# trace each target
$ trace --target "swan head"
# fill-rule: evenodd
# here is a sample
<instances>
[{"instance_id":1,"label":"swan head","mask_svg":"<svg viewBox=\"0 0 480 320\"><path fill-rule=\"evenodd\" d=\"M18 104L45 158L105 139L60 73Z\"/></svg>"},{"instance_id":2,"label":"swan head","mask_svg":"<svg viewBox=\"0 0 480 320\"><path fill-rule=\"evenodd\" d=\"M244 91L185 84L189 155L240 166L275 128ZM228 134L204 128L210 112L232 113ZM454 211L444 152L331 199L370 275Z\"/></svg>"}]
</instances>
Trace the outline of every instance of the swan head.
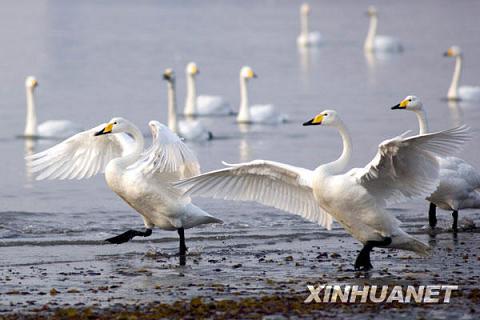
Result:
<instances>
[{"instance_id":1,"label":"swan head","mask_svg":"<svg viewBox=\"0 0 480 320\"><path fill-rule=\"evenodd\" d=\"M423 104L420 99L416 96L412 95L410 95L405 98L398 104L390 108L393 110L412 110L410 111L422 110L423 106Z\"/></svg>"},{"instance_id":2,"label":"swan head","mask_svg":"<svg viewBox=\"0 0 480 320\"><path fill-rule=\"evenodd\" d=\"M461 56L462 52L460 48L461 47L455 46L451 46L444 54L445 57L454 57Z\"/></svg>"},{"instance_id":3,"label":"swan head","mask_svg":"<svg viewBox=\"0 0 480 320\"><path fill-rule=\"evenodd\" d=\"M169 130L166 126L158 121L154 120L150 120L149 125L151 130L152 136L155 139L157 139L159 134L162 130Z\"/></svg>"},{"instance_id":4,"label":"swan head","mask_svg":"<svg viewBox=\"0 0 480 320\"><path fill-rule=\"evenodd\" d=\"M38 86L38 83L35 77L33 76L28 76L25 81L25 86L28 88L32 89Z\"/></svg>"},{"instance_id":5,"label":"swan head","mask_svg":"<svg viewBox=\"0 0 480 320\"><path fill-rule=\"evenodd\" d=\"M163 79L169 82L171 82L175 80L175 72L170 68L166 68L163 74Z\"/></svg>"},{"instance_id":6,"label":"swan head","mask_svg":"<svg viewBox=\"0 0 480 320\"><path fill-rule=\"evenodd\" d=\"M303 3L300 8L300 10L301 14L306 16L310 14L311 10L310 5L307 3Z\"/></svg>"},{"instance_id":7,"label":"swan head","mask_svg":"<svg viewBox=\"0 0 480 320\"><path fill-rule=\"evenodd\" d=\"M367 10L367 15L370 17L376 17L378 15L377 10L375 6L369 6Z\"/></svg>"},{"instance_id":8,"label":"swan head","mask_svg":"<svg viewBox=\"0 0 480 320\"><path fill-rule=\"evenodd\" d=\"M302 126L321 125L330 126L334 126L338 123L339 123L340 119L336 111L332 110L325 110L320 113L310 120L302 124L304 125Z\"/></svg>"},{"instance_id":9,"label":"swan head","mask_svg":"<svg viewBox=\"0 0 480 320\"><path fill-rule=\"evenodd\" d=\"M126 132L130 129L131 125L131 123L127 120L123 118L119 117L115 117L110 120L102 129L94 134L94 136Z\"/></svg>"},{"instance_id":10,"label":"swan head","mask_svg":"<svg viewBox=\"0 0 480 320\"><path fill-rule=\"evenodd\" d=\"M186 71L188 75L190 75L194 76L200 73L200 72L195 62L191 62L187 64Z\"/></svg>"},{"instance_id":11,"label":"swan head","mask_svg":"<svg viewBox=\"0 0 480 320\"><path fill-rule=\"evenodd\" d=\"M247 66L245 66L241 68L240 75L241 78L248 79L257 78L257 74L253 71L251 67Z\"/></svg>"}]
</instances>

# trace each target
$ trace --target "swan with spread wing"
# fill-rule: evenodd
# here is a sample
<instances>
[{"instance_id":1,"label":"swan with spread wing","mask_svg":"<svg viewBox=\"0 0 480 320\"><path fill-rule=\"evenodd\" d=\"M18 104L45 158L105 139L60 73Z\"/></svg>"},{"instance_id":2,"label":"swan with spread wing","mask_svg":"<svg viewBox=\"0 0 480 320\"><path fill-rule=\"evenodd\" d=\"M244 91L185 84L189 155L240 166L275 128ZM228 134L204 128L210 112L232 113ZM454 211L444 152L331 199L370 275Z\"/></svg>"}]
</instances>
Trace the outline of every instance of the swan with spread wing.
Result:
<instances>
[{"instance_id":1,"label":"swan with spread wing","mask_svg":"<svg viewBox=\"0 0 480 320\"><path fill-rule=\"evenodd\" d=\"M180 139L165 126L154 120L149 123L153 137L152 147L144 151L144 139L139 129L126 119L116 117L107 123L77 134L45 151L30 156L32 171L37 174L37 180L48 179L77 179L88 178L104 172L108 186L144 218L145 231L131 230L105 241L118 244L126 242L137 236L149 237L154 227L166 230L177 230L180 238L180 264L184 266L186 251L184 230L203 224L222 222L193 204L189 198L172 186L171 182L200 174L199 165L196 156Z\"/></svg>"},{"instance_id":2,"label":"swan with spread wing","mask_svg":"<svg viewBox=\"0 0 480 320\"><path fill-rule=\"evenodd\" d=\"M364 245L355 262L355 270L371 270L370 251L375 247L384 247L408 250L423 254L429 253L429 246L406 233L400 227L400 222L384 209L388 204L428 195L437 187L439 179L439 166L435 155L446 155L456 151L467 135L466 129L462 127L431 134L405 138L404 135L382 142L374 159L363 168L358 168L345 172L350 158L352 146L351 139L346 126L334 110L326 110L304 124L305 126L316 125L332 126L338 130L343 140L343 152L337 160L321 165L314 170L310 170L272 161L256 160L246 163L230 165L226 168L210 172L175 183L176 186L184 189L186 194L233 200L254 201L299 215L330 230L333 219L337 220L350 234Z\"/></svg>"}]
</instances>

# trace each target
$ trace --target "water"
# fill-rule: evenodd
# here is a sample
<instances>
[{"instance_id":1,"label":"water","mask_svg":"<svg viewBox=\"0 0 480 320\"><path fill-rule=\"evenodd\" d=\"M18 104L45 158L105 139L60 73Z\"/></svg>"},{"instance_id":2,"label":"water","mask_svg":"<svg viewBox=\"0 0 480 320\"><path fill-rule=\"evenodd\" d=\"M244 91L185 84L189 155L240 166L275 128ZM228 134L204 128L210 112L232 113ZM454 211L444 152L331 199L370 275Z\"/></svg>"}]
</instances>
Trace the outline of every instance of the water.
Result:
<instances>
[{"instance_id":1,"label":"water","mask_svg":"<svg viewBox=\"0 0 480 320\"><path fill-rule=\"evenodd\" d=\"M88 129L117 115L133 121L148 135L147 121L154 119L166 123L166 86L161 76L165 68L172 67L176 71L179 106L183 108L185 93L184 68L189 61L196 61L201 71L198 81L198 93L223 95L237 109L239 101L238 73L242 65L250 65L260 77L250 85L250 102L255 103L272 103L291 117L286 125L238 127L233 117L201 119L220 139L204 143L189 143L198 155L203 171L219 168L222 160L233 163L255 159L270 159L308 168L336 159L341 149L341 141L335 130L318 127L302 127L301 123L327 108L337 110L351 130L354 146L352 166L363 166L372 159L380 142L408 130L418 131L414 114L389 109L410 93L417 95L424 101L432 130L444 129L463 122L469 125L478 136L480 129L480 104L450 104L443 100L451 80L455 61L441 57L443 52L453 43L462 47L465 58L463 84L480 85L480 40L478 36L480 3L475 1L406 1L385 3L377 1L312 2L311 28L322 32L328 43L323 47L306 51L297 49L295 42L298 31L298 3L293 1L108 1L87 1L69 2L53 1L11 1L0 4L0 36L5 44L0 54L0 93L2 97L0 112L0 150L3 157L2 179L0 183L0 242L8 257L0 263L4 266L52 261L73 261L111 254L112 259L126 250L141 255L146 251L149 242L115 248L97 245L100 240L133 227L141 228L143 219L108 189L102 175L85 181L32 181L26 169L23 158L30 147L25 141L15 137L23 132L25 116L24 78L35 74L40 84L37 91L37 114L40 122L49 119L70 119ZM295 216L254 204L199 199L194 202L225 221L225 225L196 228L187 232L187 240L205 254L216 247L216 236L231 239L221 246L238 246L237 235L247 243L265 244L265 234L280 248L304 234L310 242L321 235L335 243L345 234L337 225L331 234ZM377 4L379 11L379 33L398 37L406 48L403 54L387 57L366 57L361 49L368 24L364 12L369 4ZM406 230L415 232L426 223L426 202L418 200L391 211L406 223ZM177 246L175 233L155 230L151 239L156 246L173 251ZM461 156L480 169L477 138L470 143ZM44 150L55 142L40 141L32 146L35 151ZM478 222L480 215L475 210L464 210L465 215ZM61 244L74 244L77 251L59 250ZM449 224L450 216L440 212L439 217ZM280 269L279 273L290 274L292 269ZM46 250L31 244L46 246Z\"/></svg>"}]
</instances>

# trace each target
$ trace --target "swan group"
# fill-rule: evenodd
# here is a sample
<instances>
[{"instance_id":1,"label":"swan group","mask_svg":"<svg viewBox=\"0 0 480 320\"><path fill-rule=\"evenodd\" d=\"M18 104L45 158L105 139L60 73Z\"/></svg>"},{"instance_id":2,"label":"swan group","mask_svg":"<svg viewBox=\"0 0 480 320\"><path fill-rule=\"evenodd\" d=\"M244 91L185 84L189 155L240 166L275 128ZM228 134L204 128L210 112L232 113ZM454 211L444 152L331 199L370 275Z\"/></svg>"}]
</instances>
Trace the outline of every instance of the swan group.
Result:
<instances>
[{"instance_id":1,"label":"swan group","mask_svg":"<svg viewBox=\"0 0 480 320\"><path fill-rule=\"evenodd\" d=\"M461 49L457 46L451 46L443 55L447 57L452 57L456 60L454 72L450 86L447 94L447 98L451 100L480 101L480 86L459 86L459 84L461 77L463 62L463 55Z\"/></svg>"}]
</instances>

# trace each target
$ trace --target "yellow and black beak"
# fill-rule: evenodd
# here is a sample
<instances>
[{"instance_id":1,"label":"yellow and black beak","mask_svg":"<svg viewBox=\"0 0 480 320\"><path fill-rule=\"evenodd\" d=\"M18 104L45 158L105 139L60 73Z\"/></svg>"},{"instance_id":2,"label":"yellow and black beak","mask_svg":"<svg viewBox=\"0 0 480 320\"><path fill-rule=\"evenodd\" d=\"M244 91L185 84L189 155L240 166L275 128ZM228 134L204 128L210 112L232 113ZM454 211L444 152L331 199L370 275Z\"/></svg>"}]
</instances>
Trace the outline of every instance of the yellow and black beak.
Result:
<instances>
[{"instance_id":1,"label":"yellow and black beak","mask_svg":"<svg viewBox=\"0 0 480 320\"><path fill-rule=\"evenodd\" d=\"M403 101L396 105L392 107L391 106L391 110L404 109L406 109L407 106L409 101L407 100L403 100Z\"/></svg>"},{"instance_id":2,"label":"yellow and black beak","mask_svg":"<svg viewBox=\"0 0 480 320\"><path fill-rule=\"evenodd\" d=\"M324 116L322 115L317 115L312 119L304 123L303 122L303 126L320 125L321 125Z\"/></svg>"},{"instance_id":3,"label":"yellow and black beak","mask_svg":"<svg viewBox=\"0 0 480 320\"><path fill-rule=\"evenodd\" d=\"M94 136L104 135L107 134L111 133L113 128L113 124L111 123L108 124L101 130L95 133Z\"/></svg>"}]
</instances>

